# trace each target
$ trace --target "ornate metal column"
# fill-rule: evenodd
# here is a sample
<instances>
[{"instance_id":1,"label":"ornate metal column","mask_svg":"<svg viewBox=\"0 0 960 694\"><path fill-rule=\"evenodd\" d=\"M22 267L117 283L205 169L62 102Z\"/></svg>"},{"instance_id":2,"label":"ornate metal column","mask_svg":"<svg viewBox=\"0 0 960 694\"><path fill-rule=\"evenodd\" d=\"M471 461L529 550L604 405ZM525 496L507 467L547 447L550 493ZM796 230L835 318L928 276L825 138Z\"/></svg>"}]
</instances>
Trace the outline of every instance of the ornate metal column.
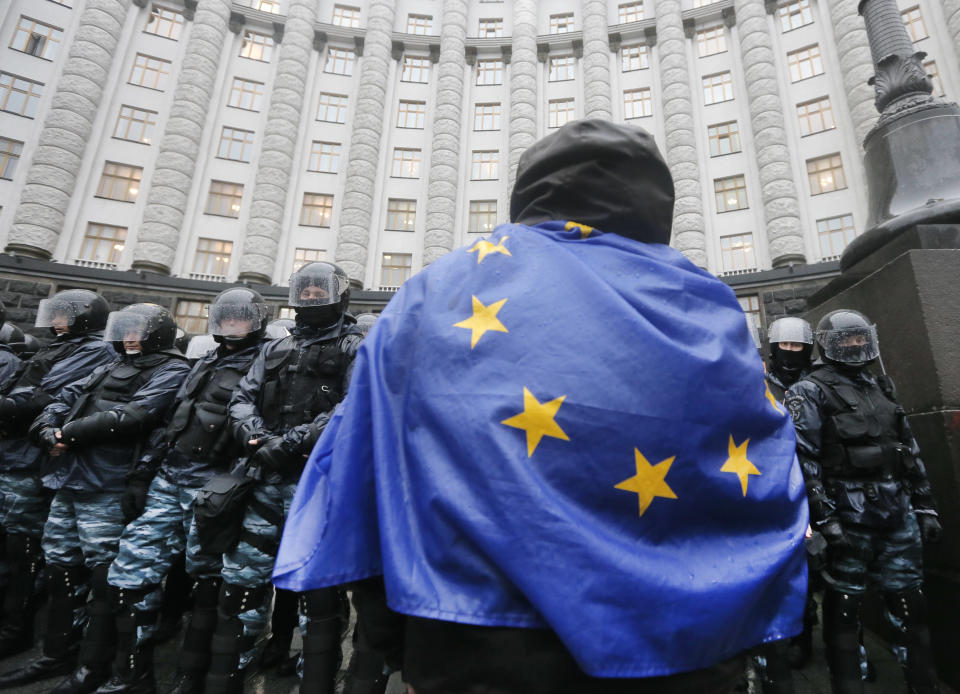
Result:
<instances>
[{"instance_id":1,"label":"ornate metal column","mask_svg":"<svg viewBox=\"0 0 960 694\"><path fill-rule=\"evenodd\" d=\"M307 74L311 55L318 4L315 0L290 0L281 44L278 54L278 65L269 104L263 142L254 186L249 220L243 244L243 253L240 260L239 280L265 284L271 284L280 239L282 235L282 223L299 131L305 95L307 91Z\"/></svg>"},{"instance_id":2,"label":"ornate metal column","mask_svg":"<svg viewBox=\"0 0 960 694\"><path fill-rule=\"evenodd\" d=\"M526 149L536 141L537 125L537 47L536 40L537 0L514 0L512 49L512 65L510 69L509 168L509 185L512 189L516 176L516 170L520 157Z\"/></svg>"},{"instance_id":3,"label":"ornate metal column","mask_svg":"<svg viewBox=\"0 0 960 694\"><path fill-rule=\"evenodd\" d=\"M656 32L659 49L659 67L663 92L662 98L666 136L665 157L673 175L676 193L674 212L672 245L699 267L707 268L706 244L700 171L694 129L692 96L680 0L658 0L656 7Z\"/></svg>"},{"instance_id":4,"label":"ornate metal column","mask_svg":"<svg viewBox=\"0 0 960 694\"><path fill-rule=\"evenodd\" d=\"M867 35L862 22L858 16L856 0L827 0L832 28L834 34L844 86L845 96L855 130L857 142L862 143L867 134L877 121L877 114L873 104L873 92L868 83L874 71Z\"/></svg>"},{"instance_id":5,"label":"ornate metal column","mask_svg":"<svg viewBox=\"0 0 960 694\"><path fill-rule=\"evenodd\" d=\"M161 140L134 252L133 268L166 274L170 274L181 238L187 201L192 184L204 125L210 112L211 101L218 74L217 68L228 31L231 0L199 0L192 28L177 81L169 116Z\"/></svg>"},{"instance_id":6,"label":"ornate metal column","mask_svg":"<svg viewBox=\"0 0 960 694\"><path fill-rule=\"evenodd\" d=\"M763 0L735 0L735 20L737 25L757 161L769 254L773 267L777 267L806 262L803 232L801 224L797 191L793 178L793 172L777 78L776 60ZM734 14L726 13L727 26L734 24Z\"/></svg>"},{"instance_id":7,"label":"ornate metal column","mask_svg":"<svg viewBox=\"0 0 960 694\"><path fill-rule=\"evenodd\" d=\"M445 0L443 8L436 111L434 119L427 199L423 261L424 267L453 249L454 232L457 215L456 201L459 176L461 123L465 65L465 45L468 10L467 0Z\"/></svg>"},{"instance_id":8,"label":"ornate metal column","mask_svg":"<svg viewBox=\"0 0 960 694\"><path fill-rule=\"evenodd\" d=\"M583 0L582 7L583 18L584 68L585 118L613 119L613 113L611 100L610 55L607 18L607 0Z\"/></svg>"},{"instance_id":9,"label":"ornate metal column","mask_svg":"<svg viewBox=\"0 0 960 694\"><path fill-rule=\"evenodd\" d=\"M341 209L335 259L352 280L364 281L371 230L371 217L383 126L385 100L391 57L391 36L394 21L395 5L392 0L371 0L361 66L360 82L351 138L343 203Z\"/></svg>"},{"instance_id":10,"label":"ornate metal column","mask_svg":"<svg viewBox=\"0 0 960 694\"><path fill-rule=\"evenodd\" d=\"M130 0L88 0L85 5L48 113L44 121L37 148L26 176L26 181L4 251L44 259L51 258L64 227L66 211L75 188L86 146L92 135L93 124L102 100L103 92L130 5Z\"/></svg>"}]
</instances>

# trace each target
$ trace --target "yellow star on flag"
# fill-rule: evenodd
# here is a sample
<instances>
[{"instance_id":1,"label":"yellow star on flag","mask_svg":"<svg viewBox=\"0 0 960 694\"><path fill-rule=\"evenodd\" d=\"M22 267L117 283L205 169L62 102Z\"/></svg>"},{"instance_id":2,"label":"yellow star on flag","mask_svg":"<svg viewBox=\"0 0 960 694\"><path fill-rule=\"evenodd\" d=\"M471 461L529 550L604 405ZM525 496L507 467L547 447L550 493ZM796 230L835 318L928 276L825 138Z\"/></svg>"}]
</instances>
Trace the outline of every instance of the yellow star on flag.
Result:
<instances>
[{"instance_id":1,"label":"yellow star on flag","mask_svg":"<svg viewBox=\"0 0 960 694\"><path fill-rule=\"evenodd\" d=\"M776 399L772 393L769 388L769 384L765 380L766 393L765 397L766 397L776 411L781 414L785 414L785 411L781 405Z\"/></svg>"},{"instance_id":2,"label":"yellow star on flag","mask_svg":"<svg viewBox=\"0 0 960 694\"><path fill-rule=\"evenodd\" d=\"M482 262L488 255L495 253L500 253L508 256L512 255L508 249L504 246L504 242L510 237L504 235L496 245L486 240L479 240L474 246L467 251L471 253L478 252L478 264Z\"/></svg>"},{"instance_id":3,"label":"yellow star on flag","mask_svg":"<svg viewBox=\"0 0 960 694\"><path fill-rule=\"evenodd\" d=\"M636 475L617 484L615 488L638 494L639 508L639 515L642 516L656 497L677 499L676 495L666 482L665 479L676 456L661 461L655 465L651 465L639 450L634 448Z\"/></svg>"},{"instance_id":4,"label":"yellow star on flag","mask_svg":"<svg viewBox=\"0 0 960 694\"><path fill-rule=\"evenodd\" d=\"M501 422L502 424L512 427L525 430L528 454L530 458L544 435L567 441L571 440L554 419L566 396L565 394L548 402L540 403L528 389L524 386L524 411Z\"/></svg>"},{"instance_id":5,"label":"yellow star on flag","mask_svg":"<svg viewBox=\"0 0 960 694\"><path fill-rule=\"evenodd\" d=\"M588 237L594 229L593 227L576 222L568 221L565 226L565 230L579 229L581 233L581 238L584 239Z\"/></svg>"},{"instance_id":6,"label":"yellow star on flag","mask_svg":"<svg viewBox=\"0 0 960 694\"><path fill-rule=\"evenodd\" d=\"M457 323L453 326L472 330L471 349L475 346L483 335L488 331L509 332L496 316L507 300L506 298L492 304L485 306L476 296L472 296L472 304L473 316Z\"/></svg>"},{"instance_id":7,"label":"yellow star on flag","mask_svg":"<svg viewBox=\"0 0 960 694\"><path fill-rule=\"evenodd\" d=\"M737 475L741 484L743 496L746 497L748 486L748 480L750 475L762 475L752 462L747 459L747 447L749 443L749 438L737 447L732 434L729 439L728 448L728 457L721 469L722 472L729 472Z\"/></svg>"}]
</instances>

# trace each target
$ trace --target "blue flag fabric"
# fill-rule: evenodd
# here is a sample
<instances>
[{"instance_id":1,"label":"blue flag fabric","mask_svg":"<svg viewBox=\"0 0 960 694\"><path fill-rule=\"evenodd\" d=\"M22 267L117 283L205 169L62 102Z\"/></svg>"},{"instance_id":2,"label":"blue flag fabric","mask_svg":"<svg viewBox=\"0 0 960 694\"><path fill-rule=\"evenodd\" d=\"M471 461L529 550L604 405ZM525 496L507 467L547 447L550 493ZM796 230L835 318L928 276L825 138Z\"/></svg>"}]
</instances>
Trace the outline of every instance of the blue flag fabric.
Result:
<instances>
[{"instance_id":1,"label":"blue flag fabric","mask_svg":"<svg viewBox=\"0 0 960 694\"><path fill-rule=\"evenodd\" d=\"M357 355L350 394L330 421L303 473L284 532L273 581L280 587L301 591L383 574L390 606L401 613L468 624L550 628L556 632L587 674L600 677L645 677L706 667L762 642L799 633L807 583L803 536L809 520L791 420L766 389L763 368L737 300L729 288L667 246L644 244L569 222L549 222L535 226L501 225L489 239L449 254L406 282L377 321Z\"/></svg>"}]
</instances>

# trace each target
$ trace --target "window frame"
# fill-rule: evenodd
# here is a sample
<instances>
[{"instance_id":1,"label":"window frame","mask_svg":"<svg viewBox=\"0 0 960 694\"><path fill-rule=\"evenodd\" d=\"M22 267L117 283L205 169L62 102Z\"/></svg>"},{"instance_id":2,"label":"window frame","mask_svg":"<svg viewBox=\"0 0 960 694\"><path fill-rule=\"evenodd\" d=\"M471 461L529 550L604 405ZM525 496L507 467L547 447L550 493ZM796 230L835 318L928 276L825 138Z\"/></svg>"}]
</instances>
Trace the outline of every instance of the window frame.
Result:
<instances>
[{"instance_id":1,"label":"window frame","mask_svg":"<svg viewBox=\"0 0 960 694\"><path fill-rule=\"evenodd\" d=\"M742 233L723 235L719 237L721 257L722 272L732 272L756 270L756 251L752 232L740 232ZM743 256L743 267L736 267L735 254L738 250ZM739 246L734 246L732 239L739 239ZM728 267L727 253L730 257L730 264L734 267ZM725 248L725 240L730 246Z\"/></svg>"},{"instance_id":2,"label":"window frame","mask_svg":"<svg viewBox=\"0 0 960 694\"><path fill-rule=\"evenodd\" d=\"M349 99L348 95L329 92L321 92L318 97L317 112L315 120L322 122L345 124L346 120L346 115ZM332 108L335 108L339 119L342 115L342 119L334 120L327 118L321 118L321 109L327 116ZM324 97L336 98L338 103L334 104L332 99L328 99L325 103Z\"/></svg>"},{"instance_id":3,"label":"window frame","mask_svg":"<svg viewBox=\"0 0 960 694\"><path fill-rule=\"evenodd\" d=\"M492 58L490 59L480 59L476 61L476 77L475 86L500 86L503 84L504 62L501 58ZM490 75L497 81L489 81ZM480 80L483 75L483 81Z\"/></svg>"},{"instance_id":4,"label":"window frame","mask_svg":"<svg viewBox=\"0 0 960 694\"><path fill-rule=\"evenodd\" d=\"M722 214L749 209L749 201L747 191L746 178L744 174L734 174L713 179L714 186L715 208L717 214ZM730 192L735 192L737 200L737 206L731 206L728 196ZM727 185L732 182L740 185Z\"/></svg>"},{"instance_id":5,"label":"window frame","mask_svg":"<svg viewBox=\"0 0 960 694\"><path fill-rule=\"evenodd\" d=\"M391 178L417 179L421 178L422 152L422 148L398 147L394 147L391 163ZM404 175L403 172L406 167L412 172L412 175ZM408 154L412 156L405 156Z\"/></svg>"},{"instance_id":6,"label":"window frame","mask_svg":"<svg viewBox=\"0 0 960 694\"><path fill-rule=\"evenodd\" d=\"M129 105L130 104L121 104L113 131L112 138L144 145L149 146L152 144L152 129L157 125L157 120L150 120L149 116L159 116L158 112ZM142 131L141 139L135 139L118 135L117 132L120 126L121 119L127 122L125 131L128 136L133 123L143 123ZM124 118L124 109L128 109L133 112L131 116L144 113L147 117L143 120L138 120L132 117L128 118ZM147 135L151 135L145 140L142 138Z\"/></svg>"},{"instance_id":7,"label":"window frame","mask_svg":"<svg viewBox=\"0 0 960 694\"><path fill-rule=\"evenodd\" d=\"M836 129L836 123L833 116L832 105L829 94L820 97L796 104L796 110L798 121L798 125L801 137L806 137ZM813 118L817 118L823 125L826 125L826 119L825 114L829 114L830 126L815 130L810 129L810 123ZM816 111L810 111L808 107L815 105L818 107ZM825 101L826 108L822 107ZM803 113L800 109L804 109Z\"/></svg>"},{"instance_id":8,"label":"window frame","mask_svg":"<svg viewBox=\"0 0 960 694\"><path fill-rule=\"evenodd\" d=\"M621 47L621 72L630 72L649 69L649 48L646 44L640 43ZM632 67L634 56L628 55L627 51L631 51L637 48L637 54L636 59L639 67ZM626 66L631 65L631 67Z\"/></svg>"},{"instance_id":9,"label":"window frame","mask_svg":"<svg viewBox=\"0 0 960 694\"><path fill-rule=\"evenodd\" d=\"M623 90L623 97L624 121L654 116L653 115L652 100L652 91L650 87L637 87ZM631 111L636 112L636 108L639 103L641 113L638 115L628 115ZM628 99L628 95L639 95L640 98Z\"/></svg>"},{"instance_id":10,"label":"window frame","mask_svg":"<svg viewBox=\"0 0 960 694\"><path fill-rule=\"evenodd\" d=\"M496 223L498 211L498 200L494 199L481 199L479 200L470 200L468 206L468 210L467 233L491 233L496 227ZM483 229L483 220L486 216L489 229ZM486 205L486 209L481 208L482 205Z\"/></svg>"},{"instance_id":11,"label":"window frame","mask_svg":"<svg viewBox=\"0 0 960 694\"><path fill-rule=\"evenodd\" d=\"M173 41L179 41L185 24L185 18L183 13L172 8L155 3L151 6L151 10L142 33L149 34ZM150 24L156 22L157 28L164 21L171 25L170 30L165 34L154 31L149 31ZM168 18L163 14L167 13L174 15L175 19Z\"/></svg>"},{"instance_id":12,"label":"window frame","mask_svg":"<svg viewBox=\"0 0 960 694\"><path fill-rule=\"evenodd\" d=\"M233 242L228 240L205 237L197 237L190 274L199 274L208 276L226 278L228 274L232 258ZM198 262L202 260L202 270L197 270ZM201 248L202 242L206 242L205 246L212 246L209 248ZM212 269L219 270L214 272L208 271ZM219 244L220 248L215 247Z\"/></svg>"},{"instance_id":13,"label":"window frame","mask_svg":"<svg viewBox=\"0 0 960 694\"><path fill-rule=\"evenodd\" d=\"M740 137L739 125L738 120L734 120L711 124L707 126L708 141L711 158L725 156L742 152L742 143ZM728 151L723 151L723 142L727 142ZM734 141L737 148L733 149ZM725 127L725 132L719 129ZM729 127L734 126L733 130Z\"/></svg>"},{"instance_id":14,"label":"window frame","mask_svg":"<svg viewBox=\"0 0 960 694\"><path fill-rule=\"evenodd\" d=\"M50 62L55 60L61 46L64 32L62 28L56 27L43 21L21 14L15 27L10 41L9 49ZM26 35L22 47L15 46L18 36L22 32ZM36 27L44 27L47 31L42 35L36 31ZM42 37L43 43L33 44L34 38ZM31 50L31 45L40 45L39 52ZM48 47L52 47L52 55L47 55ZM30 26L23 26L23 22L28 22Z\"/></svg>"},{"instance_id":15,"label":"window frame","mask_svg":"<svg viewBox=\"0 0 960 694\"><path fill-rule=\"evenodd\" d=\"M852 213L844 213L844 214L827 217L816 220L817 238L817 244L821 259L834 257L841 255L843 251L857 236L856 228ZM844 241L840 249L834 249L834 237L838 232ZM836 221L841 219L841 226L837 228L830 228L829 223ZM825 237L830 248L830 253L824 252L824 243ZM848 240L847 231L851 232ZM849 226L845 223L849 218Z\"/></svg>"},{"instance_id":16,"label":"window frame","mask_svg":"<svg viewBox=\"0 0 960 694\"><path fill-rule=\"evenodd\" d=\"M645 18L645 14L642 0L641 1L633 0L635 1L620 3L618 6L618 23L621 24L641 21Z\"/></svg>"},{"instance_id":17,"label":"window frame","mask_svg":"<svg viewBox=\"0 0 960 694\"><path fill-rule=\"evenodd\" d=\"M41 99L42 101L44 83L26 78L6 71L0 71L0 83L6 77L10 80L9 86L5 87L0 84L0 111L31 119L35 118ZM22 111L14 111L9 109L10 97L14 94L24 94ZM18 81L28 84L26 91L17 88ZM39 91L35 91L34 87L40 87Z\"/></svg>"},{"instance_id":18,"label":"window frame","mask_svg":"<svg viewBox=\"0 0 960 694\"><path fill-rule=\"evenodd\" d=\"M848 186L840 152L833 153L811 158L806 160L807 173L811 196L821 195L846 189ZM832 187L824 190L822 175L827 171L832 172ZM838 165L827 168L819 167L819 163L828 161L833 165L835 160ZM839 172L842 185L838 185L838 176L835 172ZM818 185L814 186L814 176L817 180ZM818 190L814 193L815 186ZM813 170L810 169L813 164Z\"/></svg>"},{"instance_id":19,"label":"window frame","mask_svg":"<svg viewBox=\"0 0 960 694\"><path fill-rule=\"evenodd\" d=\"M300 226L316 228L330 228L332 222L334 195L327 193L304 192L301 202L300 214L298 224Z\"/></svg>"},{"instance_id":20,"label":"window frame","mask_svg":"<svg viewBox=\"0 0 960 694\"><path fill-rule=\"evenodd\" d=\"M552 99L548 100L548 121L547 125L548 129L553 129L558 128L576 119L576 114L575 97L561 97L563 98ZM569 105L569 107L561 111L558 107L562 104ZM560 116L562 112L565 116L562 123L560 121Z\"/></svg>"},{"instance_id":21,"label":"window frame","mask_svg":"<svg viewBox=\"0 0 960 694\"><path fill-rule=\"evenodd\" d=\"M502 102L479 102L474 104L474 132L487 132L500 131L502 128ZM491 123L494 127L477 127L479 121L482 126L488 117ZM485 107L492 107L489 113L479 111Z\"/></svg>"},{"instance_id":22,"label":"window frame","mask_svg":"<svg viewBox=\"0 0 960 694\"><path fill-rule=\"evenodd\" d=\"M275 46L275 42L272 36L264 34L248 29L244 29L239 56L251 60L268 63L272 61L272 56ZM262 57L256 57L252 55L255 51L251 48L246 55L243 50L248 46L255 46L260 48L260 53ZM262 38L262 42L255 39L251 40L252 37Z\"/></svg>"},{"instance_id":23,"label":"window frame","mask_svg":"<svg viewBox=\"0 0 960 694\"><path fill-rule=\"evenodd\" d=\"M387 199L386 213L384 227L384 231L412 232L416 231L417 205L417 200L413 198L395 198L391 197Z\"/></svg>"},{"instance_id":24,"label":"window frame","mask_svg":"<svg viewBox=\"0 0 960 694\"><path fill-rule=\"evenodd\" d=\"M705 75L701 79L702 88L705 106L713 105L735 100L733 85L732 75L730 70ZM718 87L725 97L729 89L729 97L713 101L707 101L708 92L712 97ZM716 84L713 80L720 77L720 82ZM708 86L707 80L711 80Z\"/></svg>"},{"instance_id":25,"label":"window frame","mask_svg":"<svg viewBox=\"0 0 960 694\"><path fill-rule=\"evenodd\" d=\"M313 140L311 143L311 148L308 160L308 171L321 173L334 174L339 173L339 166L341 154L341 143L329 141ZM325 169L321 168L313 168L315 157L317 167L321 166L325 159L329 161L331 168ZM324 146L330 146L330 151L324 151Z\"/></svg>"},{"instance_id":26,"label":"window frame","mask_svg":"<svg viewBox=\"0 0 960 694\"><path fill-rule=\"evenodd\" d=\"M102 263L114 265L118 264L126 245L128 227L89 221L77 253L77 259L93 263ZM91 236L91 231L95 226L98 231L111 230L122 233L116 233L112 236L99 235ZM100 260L100 245L105 243L107 252L107 260ZM84 254L88 249L88 242L92 242L92 248L89 248L90 253Z\"/></svg>"},{"instance_id":27,"label":"window frame","mask_svg":"<svg viewBox=\"0 0 960 694\"><path fill-rule=\"evenodd\" d=\"M23 152L24 142L5 136L0 136L0 179L7 180L13 180Z\"/></svg>"},{"instance_id":28,"label":"window frame","mask_svg":"<svg viewBox=\"0 0 960 694\"><path fill-rule=\"evenodd\" d=\"M787 52L787 65L791 83L796 83L810 79L826 73L823 62L823 56L820 50L819 43L815 43ZM809 64L811 74L804 76L804 65ZM816 54L812 54L815 48ZM819 72L815 71L819 66Z\"/></svg>"},{"instance_id":29,"label":"window frame","mask_svg":"<svg viewBox=\"0 0 960 694\"><path fill-rule=\"evenodd\" d=\"M262 111L264 92L264 83L235 76L231 83L230 90L228 94L227 107L240 109L245 111L258 113ZM251 107L241 105L248 94L250 95ZM239 95L239 104L233 104L235 94ZM247 85L256 85L252 91L247 90Z\"/></svg>"},{"instance_id":30,"label":"window frame","mask_svg":"<svg viewBox=\"0 0 960 694\"><path fill-rule=\"evenodd\" d=\"M426 102L422 100L408 99L400 99L398 106L396 127L402 129L406 129L423 130L425 127L426 109ZM419 108L411 110L409 106L418 106ZM410 125L411 115L413 118L413 125Z\"/></svg>"},{"instance_id":31,"label":"window frame","mask_svg":"<svg viewBox=\"0 0 960 694\"><path fill-rule=\"evenodd\" d=\"M136 52L127 82L131 85L162 92L166 92L168 87L171 74L172 61L142 53ZM153 75L152 84L145 84L144 81L151 72ZM141 81L135 81L134 77L139 69ZM151 61L157 63L157 67L153 67ZM144 59L141 65L140 59Z\"/></svg>"},{"instance_id":32,"label":"window frame","mask_svg":"<svg viewBox=\"0 0 960 694\"><path fill-rule=\"evenodd\" d=\"M242 207L244 184L216 179L211 179L203 214L234 219L239 218ZM225 202L227 213L211 210L214 206L219 210ZM236 192L224 192L226 186L232 186ZM216 185L217 191L213 190Z\"/></svg>"},{"instance_id":33,"label":"window frame","mask_svg":"<svg viewBox=\"0 0 960 694\"><path fill-rule=\"evenodd\" d=\"M814 19L812 7L809 0L791 0L777 8L777 17L779 21L782 35L789 32L814 23ZM800 18L800 23L794 24L795 18ZM808 21L804 21L808 16ZM797 9L793 9L795 5Z\"/></svg>"},{"instance_id":34,"label":"window frame","mask_svg":"<svg viewBox=\"0 0 960 694\"><path fill-rule=\"evenodd\" d=\"M107 160L104 164L94 197L98 198L130 203L136 203L142 181L143 167L129 164L125 164ZM123 192L118 196L113 194L119 184ZM135 184L135 189L131 196L130 191L132 184ZM121 175L124 170L129 170L130 175ZM108 172L109 167L113 168Z\"/></svg>"},{"instance_id":35,"label":"window frame","mask_svg":"<svg viewBox=\"0 0 960 694\"><path fill-rule=\"evenodd\" d=\"M576 79L576 57L572 54L549 56L548 61L548 82L553 83L571 81Z\"/></svg>"}]
</instances>

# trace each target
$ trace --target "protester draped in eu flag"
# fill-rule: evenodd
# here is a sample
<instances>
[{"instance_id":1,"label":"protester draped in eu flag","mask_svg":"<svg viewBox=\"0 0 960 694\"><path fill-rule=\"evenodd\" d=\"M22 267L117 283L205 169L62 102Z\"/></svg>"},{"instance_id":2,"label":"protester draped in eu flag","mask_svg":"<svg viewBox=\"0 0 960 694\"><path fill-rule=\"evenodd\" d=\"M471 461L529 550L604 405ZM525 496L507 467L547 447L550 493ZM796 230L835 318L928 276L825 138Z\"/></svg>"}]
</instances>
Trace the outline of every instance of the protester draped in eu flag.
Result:
<instances>
[{"instance_id":1,"label":"protester draped in eu flag","mask_svg":"<svg viewBox=\"0 0 960 694\"><path fill-rule=\"evenodd\" d=\"M808 516L791 419L764 386L763 368L731 289L669 247L675 193L670 173L651 136L639 128L592 120L571 123L530 147L520 159L510 212L512 223L497 227L490 237L444 256L404 284L373 327L358 353L349 396L331 420L304 470L285 530L274 576L276 585L297 591L364 580L357 589L373 607L359 616L393 614L373 609L378 585L396 619L369 624L369 631L417 694L581 692L727 692L741 673L740 654L756 645L800 633L806 588L803 538Z\"/></svg>"}]
</instances>

